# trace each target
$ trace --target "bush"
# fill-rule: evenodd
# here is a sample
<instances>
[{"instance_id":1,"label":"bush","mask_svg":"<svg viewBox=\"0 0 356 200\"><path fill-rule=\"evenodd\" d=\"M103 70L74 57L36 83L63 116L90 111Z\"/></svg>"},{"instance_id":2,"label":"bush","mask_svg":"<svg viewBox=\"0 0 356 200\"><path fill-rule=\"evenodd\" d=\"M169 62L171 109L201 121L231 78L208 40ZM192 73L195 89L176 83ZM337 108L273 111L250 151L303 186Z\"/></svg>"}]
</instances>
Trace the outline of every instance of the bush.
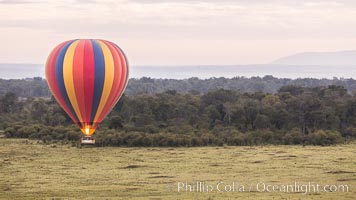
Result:
<instances>
[{"instance_id":1,"label":"bush","mask_svg":"<svg viewBox=\"0 0 356 200\"><path fill-rule=\"evenodd\" d=\"M304 142L305 138L301 132L298 128L295 128L285 134L283 137L283 143L288 145L293 144L302 144Z\"/></svg>"},{"instance_id":2,"label":"bush","mask_svg":"<svg viewBox=\"0 0 356 200\"><path fill-rule=\"evenodd\" d=\"M45 126L36 124L30 125L15 123L6 128L4 132L6 137L13 138L25 138L42 140L46 142L53 141L60 141L58 140L65 141L77 141L79 140L81 135L79 129L74 126L67 127L61 126L52 127L50 126Z\"/></svg>"},{"instance_id":3,"label":"bush","mask_svg":"<svg viewBox=\"0 0 356 200\"><path fill-rule=\"evenodd\" d=\"M356 127L350 127L348 128L344 131L342 135L344 136L342 137L352 138L356 138Z\"/></svg>"},{"instance_id":4,"label":"bush","mask_svg":"<svg viewBox=\"0 0 356 200\"><path fill-rule=\"evenodd\" d=\"M13 137L17 137L15 136L16 130L14 127L9 127L4 130L5 137L12 138Z\"/></svg>"},{"instance_id":5,"label":"bush","mask_svg":"<svg viewBox=\"0 0 356 200\"><path fill-rule=\"evenodd\" d=\"M342 138L340 133L336 131L332 131L326 130L327 131L322 130L318 130L310 134L309 135L309 140L311 144L316 145L329 145L338 143L342 142Z\"/></svg>"}]
</instances>

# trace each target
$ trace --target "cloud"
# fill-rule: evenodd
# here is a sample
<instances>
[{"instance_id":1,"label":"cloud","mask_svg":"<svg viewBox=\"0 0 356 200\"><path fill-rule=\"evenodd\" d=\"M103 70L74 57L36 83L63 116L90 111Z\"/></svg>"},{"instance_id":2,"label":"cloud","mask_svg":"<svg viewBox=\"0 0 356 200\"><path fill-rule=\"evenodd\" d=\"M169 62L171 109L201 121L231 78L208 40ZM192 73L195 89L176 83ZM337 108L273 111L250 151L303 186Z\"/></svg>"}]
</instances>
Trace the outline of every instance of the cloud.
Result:
<instances>
[{"instance_id":1,"label":"cloud","mask_svg":"<svg viewBox=\"0 0 356 200\"><path fill-rule=\"evenodd\" d=\"M93 0L77 0L73 3L82 4L94 4L99 3L97 1Z\"/></svg>"},{"instance_id":2,"label":"cloud","mask_svg":"<svg viewBox=\"0 0 356 200\"><path fill-rule=\"evenodd\" d=\"M36 3L36 1L20 0L1 0L0 2L0 6L2 4L25 4Z\"/></svg>"},{"instance_id":3,"label":"cloud","mask_svg":"<svg viewBox=\"0 0 356 200\"><path fill-rule=\"evenodd\" d=\"M11 18L1 18L0 22L1 26L30 28L52 30L59 33L95 32L112 33L118 32L129 37L146 37L151 38L158 37L177 38L181 37L196 38L218 38L222 37L254 39L316 38L353 37L356 33L356 11L356 6L345 5L351 1L345 0L336 2L327 0L323 1L310 0L306 1L282 1L278 0L266 1L247 1L239 0L235 1L225 0L221 1L205 0L182 1L140 0L113 1L109 0L97 1L86 1L78 0L55 3L43 3L42 9L37 6L18 8L17 12L4 10ZM21 15L14 15L11 13L24 13Z\"/></svg>"},{"instance_id":4,"label":"cloud","mask_svg":"<svg viewBox=\"0 0 356 200\"><path fill-rule=\"evenodd\" d=\"M260 46L260 58L268 59L264 54L269 56L273 52L283 52L282 48L284 49L304 46L306 50L313 48L335 46L337 48L354 44L346 41L354 41L356 33L356 1L348 0L243 0L127 0L72 0L50 1L46 0L20 1L0 0L0 27L3 33L0 41L7 41L18 42L14 35L26 35L31 32L25 43L37 34L36 39L46 38L50 41L60 42L61 39L90 37L119 38L124 41L129 41L127 45L131 47L131 55L140 55L134 60L139 60L148 53L140 46L151 46L160 47L159 54L167 58L167 62L176 55L182 54L193 48L195 52L202 51L197 58L203 59L206 54L212 57L219 51L219 57L228 59L223 55L229 55L229 59L239 55L245 59L254 60L254 55L246 55L242 52L256 52L256 47ZM214 49L207 53L210 42L216 45ZM152 52L152 60L158 51L156 47ZM311 41L318 41L314 47ZM3 48L0 53L9 50ZM281 49L273 49L279 45ZM169 49L173 46L178 50ZM17 7L10 5L17 3ZM173 55L168 55L169 51ZM195 59L191 55L191 60Z\"/></svg>"},{"instance_id":5,"label":"cloud","mask_svg":"<svg viewBox=\"0 0 356 200\"><path fill-rule=\"evenodd\" d=\"M355 0L128 0L128 2L132 2L144 4L149 4L170 3L204 3L231 4L247 5L266 4L272 4L277 5L275 4L284 5L295 5L293 6L307 4L311 5L326 4L356 4Z\"/></svg>"}]
</instances>

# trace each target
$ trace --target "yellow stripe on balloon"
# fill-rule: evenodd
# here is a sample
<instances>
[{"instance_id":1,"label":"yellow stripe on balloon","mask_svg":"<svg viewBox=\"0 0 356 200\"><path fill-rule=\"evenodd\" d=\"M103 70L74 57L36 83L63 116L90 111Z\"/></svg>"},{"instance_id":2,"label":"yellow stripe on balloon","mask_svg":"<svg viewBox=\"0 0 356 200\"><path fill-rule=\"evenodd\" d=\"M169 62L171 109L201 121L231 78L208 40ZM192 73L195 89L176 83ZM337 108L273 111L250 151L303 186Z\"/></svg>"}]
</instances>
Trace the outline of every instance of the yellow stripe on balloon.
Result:
<instances>
[{"instance_id":1,"label":"yellow stripe on balloon","mask_svg":"<svg viewBox=\"0 0 356 200\"><path fill-rule=\"evenodd\" d=\"M102 112L105 105L106 104L110 94L112 87L114 79L114 62L113 57L110 50L106 45L106 44L99 40L96 40L99 44L100 45L104 56L105 68L105 76L103 89L101 99L95 116L94 121L94 122L98 122L97 121L100 116L101 112Z\"/></svg>"},{"instance_id":2,"label":"yellow stripe on balloon","mask_svg":"<svg viewBox=\"0 0 356 200\"><path fill-rule=\"evenodd\" d=\"M73 76L73 61L75 50L80 40L76 40L78 41L73 42L68 48L65 55L63 63L63 76L64 82L68 97L75 112L80 122L83 122L81 114L75 92Z\"/></svg>"}]
</instances>

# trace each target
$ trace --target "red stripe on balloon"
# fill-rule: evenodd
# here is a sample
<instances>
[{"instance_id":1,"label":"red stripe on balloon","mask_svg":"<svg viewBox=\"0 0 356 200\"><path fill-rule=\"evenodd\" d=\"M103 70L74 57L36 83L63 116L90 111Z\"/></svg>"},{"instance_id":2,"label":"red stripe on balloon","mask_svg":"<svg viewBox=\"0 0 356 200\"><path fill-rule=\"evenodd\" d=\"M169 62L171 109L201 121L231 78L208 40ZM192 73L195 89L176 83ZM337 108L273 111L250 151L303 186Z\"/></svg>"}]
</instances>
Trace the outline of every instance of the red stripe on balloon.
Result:
<instances>
[{"instance_id":1,"label":"red stripe on balloon","mask_svg":"<svg viewBox=\"0 0 356 200\"><path fill-rule=\"evenodd\" d=\"M85 122L90 122L91 115L92 111L93 98L94 94L94 86L95 72L95 68L94 53L92 45L91 40L85 40L84 51L84 67L83 69L84 89L85 110L86 110Z\"/></svg>"},{"instance_id":2,"label":"red stripe on balloon","mask_svg":"<svg viewBox=\"0 0 356 200\"><path fill-rule=\"evenodd\" d=\"M84 79L83 75L84 69L84 49L85 41L81 40L80 41L75 50L75 52L73 58L73 81L76 97L78 104L80 113L82 117L83 122L87 121L86 120L86 110L85 106L84 89L83 91L84 85Z\"/></svg>"},{"instance_id":3,"label":"red stripe on balloon","mask_svg":"<svg viewBox=\"0 0 356 200\"><path fill-rule=\"evenodd\" d=\"M120 93L116 94L115 98L118 102L119 99L118 99L122 94L124 89L125 89L127 81L126 79L128 78L127 75L128 71L127 70L127 62L125 57L123 53L120 48L118 48L115 44L111 43L113 47L117 50L118 53L120 58L121 64L122 73L120 79L120 85L119 87Z\"/></svg>"},{"instance_id":4,"label":"red stripe on balloon","mask_svg":"<svg viewBox=\"0 0 356 200\"><path fill-rule=\"evenodd\" d=\"M70 41L66 41L57 46L52 52L47 61L46 68L46 76L49 87L52 92L53 95L64 110L72 120L76 123L77 123L77 121L73 114L74 113L71 113L62 96L58 86L57 84L55 71L57 58L60 51L67 43L72 42Z\"/></svg>"}]
</instances>

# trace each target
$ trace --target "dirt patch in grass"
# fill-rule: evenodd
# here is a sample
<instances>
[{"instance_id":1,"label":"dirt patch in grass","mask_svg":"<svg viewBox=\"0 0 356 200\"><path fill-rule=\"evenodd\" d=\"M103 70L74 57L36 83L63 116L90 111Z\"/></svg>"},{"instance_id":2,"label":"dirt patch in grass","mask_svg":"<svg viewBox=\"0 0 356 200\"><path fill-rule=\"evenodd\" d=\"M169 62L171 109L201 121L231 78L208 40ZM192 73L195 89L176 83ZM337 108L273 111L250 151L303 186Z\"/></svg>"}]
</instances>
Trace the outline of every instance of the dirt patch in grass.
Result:
<instances>
[{"instance_id":1,"label":"dirt patch in grass","mask_svg":"<svg viewBox=\"0 0 356 200\"><path fill-rule=\"evenodd\" d=\"M350 171L336 170L338 171L329 171L326 173L331 174L351 174L356 173L356 172Z\"/></svg>"},{"instance_id":2,"label":"dirt patch in grass","mask_svg":"<svg viewBox=\"0 0 356 200\"><path fill-rule=\"evenodd\" d=\"M161 178L175 178L175 176L169 176L162 175L158 176L152 176L147 178L154 178L152 179Z\"/></svg>"},{"instance_id":3,"label":"dirt patch in grass","mask_svg":"<svg viewBox=\"0 0 356 200\"><path fill-rule=\"evenodd\" d=\"M356 181L356 178L345 178L341 179L337 179L337 181L343 181L341 182L350 181Z\"/></svg>"},{"instance_id":4,"label":"dirt patch in grass","mask_svg":"<svg viewBox=\"0 0 356 200\"><path fill-rule=\"evenodd\" d=\"M133 169L146 167L147 166L139 165L129 165L121 168L124 169Z\"/></svg>"},{"instance_id":5,"label":"dirt patch in grass","mask_svg":"<svg viewBox=\"0 0 356 200\"><path fill-rule=\"evenodd\" d=\"M259 160L257 161L250 162L253 163L258 164L259 163L263 163L265 161Z\"/></svg>"}]
</instances>

